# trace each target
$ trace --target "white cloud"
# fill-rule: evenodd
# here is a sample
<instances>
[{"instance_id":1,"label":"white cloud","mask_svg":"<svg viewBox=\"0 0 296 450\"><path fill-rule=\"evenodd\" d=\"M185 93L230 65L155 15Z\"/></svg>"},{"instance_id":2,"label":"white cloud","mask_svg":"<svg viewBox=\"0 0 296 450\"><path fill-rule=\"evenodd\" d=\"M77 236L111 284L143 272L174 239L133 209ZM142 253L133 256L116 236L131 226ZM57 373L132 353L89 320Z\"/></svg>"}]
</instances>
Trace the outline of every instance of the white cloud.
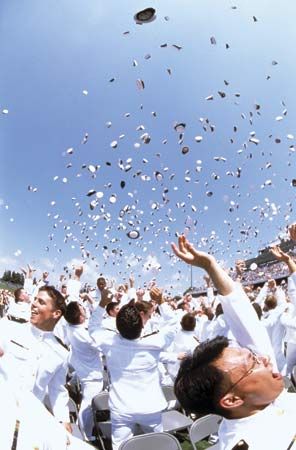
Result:
<instances>
[{"instance_id":1,"label":"white cloud","mask_svg":"<svg viewBox=\"0 0 296 450\"><path fill-rule=\"evenodd\" d=\"M135 254L131 253L133 254L127 256L126 258L125 256L126 264L126 265L130 267L134 267L138 265L139 263L139 262Z\"/></svg>"},{"instance_id":2,"label":"white cloud","mask_svg":"<svg viewBox=\"0 0 296 450\"><path fill-rule=\"evenodd\" d=\"M45 269L50 270L52 271L55 267L55 264L48 258L41 258L40 261L40 267L44 267Z\"/></svg>"},{"instance_id":3,"label":"white cloud","mask_svg":"<svg viewBox=\"0 0 296 450\"><path fill-rule=\"evenodd\" d=\"M150 254L148 255L147 255L146 259L143 264L143 273L146 273L151 271L155 273L157 273L161 266L156 256Z\"/></svg>"}]
</instances>

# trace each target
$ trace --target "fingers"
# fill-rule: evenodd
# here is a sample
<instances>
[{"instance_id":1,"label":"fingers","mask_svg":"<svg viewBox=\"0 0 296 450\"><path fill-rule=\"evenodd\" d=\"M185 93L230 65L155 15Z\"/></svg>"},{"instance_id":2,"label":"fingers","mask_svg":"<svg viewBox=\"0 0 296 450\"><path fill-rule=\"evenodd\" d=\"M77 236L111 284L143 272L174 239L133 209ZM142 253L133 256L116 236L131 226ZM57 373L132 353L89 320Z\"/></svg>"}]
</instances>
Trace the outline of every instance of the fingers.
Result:
<instances>
[{"instance_id":1,"label":"fingers","mask_svg":"<svg viewBox=\"0 0 296 450\"><path fill-rule=\"evenodd\" d=\"M181 258L181 253L179 249L175 243L171 243L171 247L176 256L177 256Z\"/></svg>"}]
</instances>

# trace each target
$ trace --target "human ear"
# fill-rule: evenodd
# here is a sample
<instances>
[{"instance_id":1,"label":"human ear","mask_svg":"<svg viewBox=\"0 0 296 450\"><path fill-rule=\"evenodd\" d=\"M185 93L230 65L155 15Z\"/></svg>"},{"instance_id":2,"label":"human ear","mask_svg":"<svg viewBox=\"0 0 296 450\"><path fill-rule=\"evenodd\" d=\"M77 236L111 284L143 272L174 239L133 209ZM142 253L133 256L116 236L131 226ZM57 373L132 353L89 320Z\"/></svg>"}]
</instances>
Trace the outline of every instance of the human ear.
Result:
<instances>
[{"instance_id":1,"label":"human ear","mask_svg":"<svg viewBox=\"0 0 296 450\"><path fill-rule=\"evenodd\" d=\"M62 315L62 311L58 309L54 311L53 314L53 318L55 319L59 319Z\"/></svg>"},{"instance_id":2,"label":"human ear","mask_svg":"<svg viewBox=\"0 0 296 450\"><path fill-rule=\"evenodd\" d=\"M227 409L231 409L236 408L242 406L244 402L242 398L232 393L228 393L219 400L219 403L222 408Z\"/></svg>"}]
</instances>

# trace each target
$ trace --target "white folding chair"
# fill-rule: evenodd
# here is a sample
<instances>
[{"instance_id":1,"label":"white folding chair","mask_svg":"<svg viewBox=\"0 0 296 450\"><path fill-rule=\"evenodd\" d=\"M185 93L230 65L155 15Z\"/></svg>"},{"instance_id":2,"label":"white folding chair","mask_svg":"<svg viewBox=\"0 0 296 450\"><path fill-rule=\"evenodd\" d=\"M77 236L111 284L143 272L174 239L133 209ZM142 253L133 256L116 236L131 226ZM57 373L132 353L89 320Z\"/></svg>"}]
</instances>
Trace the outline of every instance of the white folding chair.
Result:
<instances>
[{"instance_id":1,"label":"white folding chair","mask_svg":"<svg viewBox=\"0 0 296 450\"><path fill-rule=\"evenodd\" d=\"M183 450L178 440L172 435L168 433L159 433L148 433L141 435L135 436L122 443L119 448L119 450L149 450L153 449L158 450Z\"/></svg>"},{"instance_id":2,"label":"white folding chair","mask_svg":"<svg viewBox=\"0 0 296 450\"><path fill-rule=\"evenodd\" d=\"M170 433L182 430L187 428L188 430L190 426L191 426L193 422L189 417L182 413L178 411L174 410L168 410L170 411L165 411L162 413L162 417L163 431L166 432Z\"/></svg>"},{"instance_id":3,"label":"white folding chair","mask_svg":"<svg viewBox=\"0 0 296 450\"><path fill-rule=\"evenodd\" d=\"M170 385L163 385L162 388L163 393L168 404L166 410L179 409L180 409L180 405L175 395L174 391L174 387Z\"/></svg>"},{"instance_id":4,"label":"white folding chair","mask_svg":"<svg viewBox=\"0 0 296 450\"><path fill-rule=\"evenodd\" d=\"M163 432L173 432L188 428L192 425L193 421L183 413L179 411L180 405L175 395L173 386L162 386L163 393L168 403L168 407L162 414Z\"/></svg>"},{"instance_id":5,"label":"white folding chair","mask_svg":"<svg viewBox=\"0 0 296 450\"><path fill-rule=\"evenodd\" d=\"M79 417L77 406L72 398L69 398L68 404L70 419L71 426L72 428L72 432L73 436L81 440L86 440L86 437L82 426L80 422Z\"/></svg>"},{"instance_id":6,"label":"white folding chair","mask_svg":"<svg viewBox=\"0 0 296 450\"><path fill-rule=\"evenodd\" d=\"M95 433L100 445L102 450L106 450L105 441L111 442L111 425L109 405L109 392L105 392L103 391L98 394L93 398L92 403L92 408L94 421Z\"/></svg>"},{"instance_id":7,"label":"white folding chair","mask_svg":"<svg viewBox=\"0 0 296 450\"><path fill-rule=\"evenodd\" d=\"M196 443L204 439L208 436L212 434L217 432L222 418L217 415L211 414L197 419L191 426L189 431L189 435L190 441L194 449L197 450ZM218 448L218 444L213 445L215 446L210 447L211 449Z\"/></svg>"}]
</instances>

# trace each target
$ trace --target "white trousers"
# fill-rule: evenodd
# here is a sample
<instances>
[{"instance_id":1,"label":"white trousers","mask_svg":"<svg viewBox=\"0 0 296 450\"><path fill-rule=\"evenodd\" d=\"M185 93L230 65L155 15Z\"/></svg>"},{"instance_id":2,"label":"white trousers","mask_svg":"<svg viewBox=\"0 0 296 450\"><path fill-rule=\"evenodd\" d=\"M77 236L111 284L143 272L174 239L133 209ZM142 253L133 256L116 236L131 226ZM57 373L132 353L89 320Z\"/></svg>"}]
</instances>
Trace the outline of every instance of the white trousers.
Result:
<instances>
[{"instance_id":1,"label":"white trousers","mask_svg":"<svg viewBox=\"0 0 296 450\"><path fill-rule=\"evenodd\" d=\"M103 387L103 380L95 381L81 381L82 400L79 412L79 419L88 440L92 438L93 434L92 432L94 424L92 411L91 404L93 397L102 391Z\"/></svg>"},{"instance_id":2,"label":"white trousers","mask_svg":"<svg viewBox=\"0 0 296 450\"><path fill-rule=\"evenodd\" d=\"M160 412L153 413L147 414L123 414L111 412L112 432L112 450L118 450L121 443L132 437L134 434L136 429L136 425L140 425L143 432L163 432L162 417L162 413Z\"/></svg>"}]
</instances>

